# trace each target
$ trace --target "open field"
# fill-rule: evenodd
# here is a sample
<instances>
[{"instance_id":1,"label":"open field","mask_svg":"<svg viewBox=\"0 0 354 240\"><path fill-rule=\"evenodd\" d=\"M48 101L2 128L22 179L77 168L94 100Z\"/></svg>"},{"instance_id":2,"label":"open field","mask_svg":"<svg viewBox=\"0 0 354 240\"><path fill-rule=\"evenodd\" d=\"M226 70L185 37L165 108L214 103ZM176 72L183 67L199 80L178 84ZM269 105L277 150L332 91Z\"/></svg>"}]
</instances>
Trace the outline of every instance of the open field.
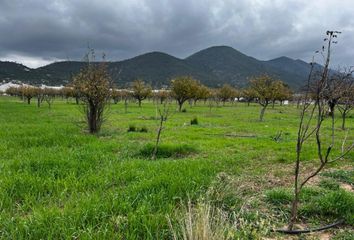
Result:
<instances>
[{"instance_id":1,"label":"open field","mask_svg":"<svg viewBox=\"0 0 354 240\"><path fill-rule=\"evenodd\" d=\"M7 239L172 239L174 232L182 231L181 220L185 215L189 200L193 206L208 204L230 215L229 219L235 223L234 239L282 238L283 236L268 232L273 227L283 227L286 223L289 212L291 177L295 155L296 133L299 121L298 110L294 105L269 107L266 112L264 122L258 122L260 105L239 103L210 109L201 103L192 107L186 105L187 112L176 112L167 123L163 132L159 158L153 162L148 154L155 139L157 125L154 104L145 100L141 109L134 103L130 103L126 114L122 103L112 104L100 134L95 137L84 132L85 125L78 106L72 102L56 99L51 109L44 104L41 108L37 108L34 101L31 105L24 104L18 98L0 97L0 237ZM339 218L345 218L347 222L338 229L333 229L326 233L337 239L352 239L354 235L354 192L354 151L344 159L330 165L331 169L326 169L325 174L311 182L311 186L304 190L300 212L303 221L311 227L333 222ZM314 144L307 148L304 156L307 160L304 164L309 171L313 168L316 148ZM139 128L146 127L148 132L127 132L128 127L132 124ZM346 133L340 129L341 122L338 115L337 127L339 139ZM347 118L347 126L354 127L354 112ZM194 116L198 118L199 125L189 125ZM322 236L314 234L303 237L309 239L315 239ZM274 139L281 130L281 135L278 141ZM354 139L352 131L347 141ZM342 142L337 141L337 153Z\"/></svg>"}]
</instances>

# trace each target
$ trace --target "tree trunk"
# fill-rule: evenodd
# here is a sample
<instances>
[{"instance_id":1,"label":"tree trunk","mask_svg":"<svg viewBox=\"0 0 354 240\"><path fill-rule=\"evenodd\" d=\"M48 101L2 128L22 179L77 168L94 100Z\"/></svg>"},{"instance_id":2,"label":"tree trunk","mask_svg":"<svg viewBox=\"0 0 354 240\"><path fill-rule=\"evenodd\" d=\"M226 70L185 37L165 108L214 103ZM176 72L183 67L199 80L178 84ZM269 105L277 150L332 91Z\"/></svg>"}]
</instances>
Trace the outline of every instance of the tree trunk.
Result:
<instances>
[{"instance_id":1,"label":"tree trunk","mask_svg":"<svg viewBox=\"0 0 354 240\"><path fill-rule=\"evenodd\" d=\"M160 138L163 126L163 116L161 116L160 123L157 136L155 145L151 159L154 160L156 159L157 155L158 147L160 140Z\"/></svg>"},{"instance_id":2,"label":"tree trunk","mask_svg":"<svg viewBox=\"0 0 354 240\"><path fill-rule=\"evenodd\" d=\"M37 99L37 107L39 108L41 105L41 101L39 96Z\"/></svg>"},{"instance_id":3,"label":"tree trunk","mask_svg":"<svg viewBox=\"0 0 354 240\"><path fill-rule=\"evenodd\" d=\"M31 102L31 98L27 97L27 103L30 104Z\"/></svg>"},{"instance_id":4,"label":"tree trunk","mask_svg":"<svg viewBox=\"0 0 354 240\"><path fill-rule=\"evenodd\" d=\"M178 101L179 108L179 112L181 112L183 103L184 102Z\"/></svg>"},{"instance_id":5,"label":"tree trunk","mask_svg":"<svg viewBox=\"0 0 354 240\"><path fill-rule=\"evenodd\" d=\"M342 116L342 130L345 130L346 114L346 111L343 111Z\"/></svg>"},{"instance_id":6,"label":"tree trunk","mask_svg":"<svg viewBox=\"0 0 354 240\"><path fill-rule=\"evenodd\" d=\"M264 105L261 110L260 115L260 121L263 121L264 115L267 105Z\"/></svg>"}]
</instances>

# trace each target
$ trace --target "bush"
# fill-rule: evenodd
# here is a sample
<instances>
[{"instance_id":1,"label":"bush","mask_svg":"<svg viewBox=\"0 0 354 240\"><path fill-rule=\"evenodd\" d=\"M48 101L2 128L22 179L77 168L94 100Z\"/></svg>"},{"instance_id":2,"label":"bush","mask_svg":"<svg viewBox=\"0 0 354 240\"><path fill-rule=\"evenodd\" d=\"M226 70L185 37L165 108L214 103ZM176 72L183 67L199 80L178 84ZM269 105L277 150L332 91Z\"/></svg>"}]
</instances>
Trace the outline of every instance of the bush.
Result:
<instances>
[{"instance_id":1,"label":"bush","mask_svg":"<svg viewBox=\"0 0 354 240\"><path fill-rule=\"evenodd\" d=\"M188 111L184 108L184 109L181 110L181 112L185 112L184 113Z\"/></svg>"},{"instance_id":2,"label":"bush","mask_svg":"<svg viewBox=\"0 0 354 240\"><path fill-rule=\"evenodd\" d=\"M197 117L195 117L191 120L190 124L191 122L191 125L198 125L198 121Z\"/></svg>"}]
</instances>

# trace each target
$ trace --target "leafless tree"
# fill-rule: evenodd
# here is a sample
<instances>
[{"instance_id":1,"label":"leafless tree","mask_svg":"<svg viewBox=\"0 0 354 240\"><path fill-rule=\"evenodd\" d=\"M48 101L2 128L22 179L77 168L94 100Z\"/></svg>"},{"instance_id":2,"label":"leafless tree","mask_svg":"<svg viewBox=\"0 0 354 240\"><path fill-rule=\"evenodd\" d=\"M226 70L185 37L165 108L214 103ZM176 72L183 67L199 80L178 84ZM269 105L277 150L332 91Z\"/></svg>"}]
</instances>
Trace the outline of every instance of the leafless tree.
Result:
<instances>
[{"instance_id":1,"label":"leafless tree","mask_svg":"<svg viewBox=\"0 0 354 240\"><path fill-rule=\"evenodd\" d=\"M161 104L157 103L156 105L156 109L159 116L159 124L158 126L156 140L154 148L152 154L151 159L154 160L156 159L158 151L158 147L160 142L162 130L164 129L164 124L169 118L173 112L171 110L171 100L167 99Z\"/></svg>"},{"instance_id":2,"label":"leafless tree","mask_svg":"<svg viewBox=\"0 0 354 240\"><path fill-rule=\"evenodd\" d=\"M296 158L294 170L294 196L291 207L291 214L288 226L288 230L293 230L295 224L298 216L299 195L302 189L308 181L320 173L327 164L342 158L352 150L354 146L354 142L347 147L343 147L342 153L338 156L333 158L331 154L335 141L334 114L331 118L331 137L327 147L323 146L325 145L323 137L323 123L325 120L327 102L325 98L326 89L328 85L329 66L331 54L331 44L333 44L333 39L337 37L340 32L334 31L327 31L324 41L328 44L322 47L322 53L325 58L325 63L320 75L314 74L314 63L311 64L311 70L308 78L307 89L305 94L300 116L300 121L298 130L296 150ZM310 137L314 137L317 147L318 166L309 174L301 177L301 162L304 145L312 138Z\"/></svg>"}]
</instances>

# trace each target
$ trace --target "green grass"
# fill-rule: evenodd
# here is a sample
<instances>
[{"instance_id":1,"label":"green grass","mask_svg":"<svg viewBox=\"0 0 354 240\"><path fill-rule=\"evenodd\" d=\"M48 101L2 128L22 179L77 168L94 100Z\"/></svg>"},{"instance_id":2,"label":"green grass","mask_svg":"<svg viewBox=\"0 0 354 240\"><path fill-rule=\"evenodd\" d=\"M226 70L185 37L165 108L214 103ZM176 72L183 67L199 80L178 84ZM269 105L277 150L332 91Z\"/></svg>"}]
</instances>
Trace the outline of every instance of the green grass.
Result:
<instances>
[{"instance_id":1,"label":"green grass","mask_svg":"<svg viewBox=\"0 0 354 240\"><path fill-rule=\"evenodd\" d=\"M259 106L255 104L248 107L241 103L211 109L201 104L195 107L185 106L187 112L175 113L167 122L162 134L158 160L150 161L150 153L155 140L157 126L156 111L152 103L144 102L142 108L133 103L129 104L127 114L122 103L111 106L101 132L93 136L86 133L84 120L76 104L56 99L51 110L44 106L38 109L34 104L28 105L15 98L0 97L0 237L4 239L66 239L70 238L91 239L167 239L172 236L166 216L171 216L189 201L196 202L207 196L221 172L239 179L230 185L218 187L230 192L216 198L215 202L230 211L236 211L242 207L242 202L252 194L264 194L272 188L267 182L269 172L286 169L291 171L295 157L295 145L298 122L298 111L295 106L279 106L267 109L264 122L258 122ZM303 158L310 165L315 163L316 149L313 141L305 150ZM350 153L345 160L330 165L334 168L353 165L354 153ZM145 127L147 132L128 132L129 126ZM284 194L275 193L271 198L284 203ZM253 203L253 210L261 210L266 201ZM331 194L324 198L330 204L338 199ZM344 136L339 121L335 123L340 137ZM292 178L288 173L278 172L282 179ZM338 198L348 200L347 204L351 205L352 197L341 196ZM338 214L322 210L327 208L326 202L320 209L325 214ZM274 141L274 136L283 131L280 141ZM348 118L347 123L349 127L354 125L354 118ZM198 125L189 124L193 118L198 118ZM240 187L240 182L251 182Z\"/></svg>"}]
</instances>

